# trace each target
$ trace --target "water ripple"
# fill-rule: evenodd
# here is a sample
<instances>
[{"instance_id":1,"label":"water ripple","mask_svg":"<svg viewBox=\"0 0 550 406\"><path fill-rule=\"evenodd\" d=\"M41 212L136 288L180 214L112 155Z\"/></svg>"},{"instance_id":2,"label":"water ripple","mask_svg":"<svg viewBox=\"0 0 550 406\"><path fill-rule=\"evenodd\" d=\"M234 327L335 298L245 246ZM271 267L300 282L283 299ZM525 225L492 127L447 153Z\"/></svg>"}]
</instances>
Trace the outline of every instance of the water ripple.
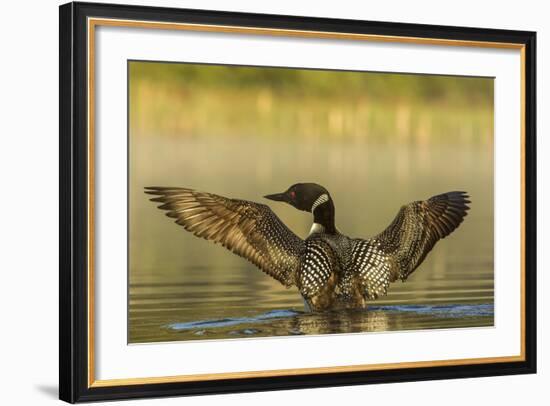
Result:
<instances>
[{"instance_id":1,"label":"water ripple","mask_svg":"<svg viewBox=\"0 0 550 406\"><path fill-rule=\"evenodd\" d=\"M398 313L422 315L443 318L486 317L492 317L494 314L494 304L449 304L447 305L402 305L370 306L367 311L362 309L342 312L314 313L305 313L292 310L275 310L266 312L255 316L243 317L237 317L176 323L169 324L165 327L175 331L196 330L202 332L208 329L213 329L230 327L248 324L255 324L269 322L273 322L279 319L285 319L298 317L329 318L333 319L338 318L345 319L354 314L358 317L362 315L366 317L387 313L394 314Z\"/></svg>"},{"instance_id":2,"label":"water ripple","mask_svg":"<svg viewBox=\"0 0 550 406\"><path fill-rule=\"evenodd\" d=\"M252 317L227 318L214 320L206 320L169 324L168 327L173 330L188 330L200 328L199 329L228 327L242 324L255 323L281 318L285 318L297 316L302 313L292 310L274 310Z\"/></svg>"},{"instance_id":3,"label":"water ripple","mask_svg":"<svg viewBox=\"0 0 550 406\"><path fill-rule=\"evenodd\" d=\"M433 316L448 317L471 317L494 316L494 304L449 304L447 305L406 305L384 306L370 306L368 310L377 311L408 312L420 314L428 314Z\"/></svg>"}]
</instances>

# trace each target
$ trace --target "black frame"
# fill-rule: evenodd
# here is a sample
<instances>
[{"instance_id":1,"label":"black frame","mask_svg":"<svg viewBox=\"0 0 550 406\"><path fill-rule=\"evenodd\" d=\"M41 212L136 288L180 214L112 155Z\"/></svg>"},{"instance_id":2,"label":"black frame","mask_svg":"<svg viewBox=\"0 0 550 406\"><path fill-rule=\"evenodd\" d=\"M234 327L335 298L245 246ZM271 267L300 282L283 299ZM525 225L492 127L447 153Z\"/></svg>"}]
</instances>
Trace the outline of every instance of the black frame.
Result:
<instances>
[{"instance_id":1,"label":"black frame","mask_svg":"<svg viewBox=\"0 0 550 406\"><path fill-rule=\"evenodd\" d=\"M441 379L536 373L536 61L536 32L349 20L182 9L86 3L68 3L60 7L60 107L59 115L60 129L60 213L59 336L59 398L68 402L90 401L131 398L258 391ZM353 33L521 44L525 46L525 261L525 361L455 366L426 367L362 372L345 372L273 377L102 387L88 387L88 356L87 347L88 333L87 306L88 300L87 271L87 211L88 205L87 180L87 36L86 21L88 17L96 17L173 22Z\"/></svg>"}]
</instances>

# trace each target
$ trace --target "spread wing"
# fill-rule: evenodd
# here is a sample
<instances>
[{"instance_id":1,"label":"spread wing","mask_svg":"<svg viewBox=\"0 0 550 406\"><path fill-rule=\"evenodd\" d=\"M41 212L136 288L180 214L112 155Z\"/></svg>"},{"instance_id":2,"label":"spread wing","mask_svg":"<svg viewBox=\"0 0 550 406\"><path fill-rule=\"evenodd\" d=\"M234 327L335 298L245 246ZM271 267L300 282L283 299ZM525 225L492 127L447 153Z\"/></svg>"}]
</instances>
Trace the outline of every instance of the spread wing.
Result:
<instances>
[{"instance_id":1,"label":"spread wing","mask_svg":"<svg viewBox=\"0 0 550 406\"><path fill-rule=\"evenodd\" d=\"M304 248L304 242L285 226L267 205L242 200L232 199L209 193L200 192L185 188L157 187L146 187L146 193L157 196L150 201L162 203L159 208L167 211L166 215L176 219L176 223L183 226L187 230L198 236L222 245L234 253L246 259L254 264L264 272L288 287L294 283L294 274L299 265L299 258Z\"/></svg>"},{"instance_id":2,"label":"spread wing","mask_svg":"<svg viewBox=\"0 0 550 406\"><path fill-rule=\"evenodd\" d=\"M468 195L464 192L450 192L434 196L424 201L418 201L410 203L402 207L393 221L383 232L373 238L379 249L390 256L391 261L397 266L397 277L404 280L420 265L437 241L444 238L454 231L462 222L469 209L468 203L471 203Z\"/></svg>"}]
</instances>

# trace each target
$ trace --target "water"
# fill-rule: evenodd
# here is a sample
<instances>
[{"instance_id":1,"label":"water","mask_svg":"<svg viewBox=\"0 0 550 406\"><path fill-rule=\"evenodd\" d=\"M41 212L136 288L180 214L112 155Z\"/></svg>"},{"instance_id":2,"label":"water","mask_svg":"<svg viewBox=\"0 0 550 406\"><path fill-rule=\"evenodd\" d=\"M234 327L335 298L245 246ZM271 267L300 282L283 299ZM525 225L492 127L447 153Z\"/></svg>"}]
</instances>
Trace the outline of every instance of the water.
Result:
<instances>
[{"instance_id":1,"label":"water","mask_svg":"<svg viewBox=\"0 0 550 406\"><path fill-rule=\"evenodd\" d=\"M199 104L191 93L175 96L157 90L150 94L139 94L139 102L131 102L129 201L129 343L303 335L492 326L494 322L493 225L493 149L492 106L454 109L430 106L408 109L398 105L365 105L329 100L323 105L306 105L295 100L273 100L267 112L264 102L257 104L253 96L239 100L203 96ZM397 282L390 286L388 295L372 302L366 310L306 314L297 288L287 289L241 258L210 242L194 237L163 214L143 193L144 186L175 186L188 187L232 197L264 202L300 237L306 238L311 225L311 215L276 202L267 201L260 196L283 191L291 184L304 181L320 183L330 191L336 205L336 223L340 231L353 237L370 237L383 230L392 220L402 204L452 190L466 190L471 196L472 208L462 225L450 236L437 244L424 262L405 283ZM232 121L234 116L242 120L246 113L250 119L244 123ZM162 111L162 120L150 112L155 110Z\"/></svg>"},{"instance_id":2,"label":"water","mask_svg":"<svg viewBox=\"0 0 550 406\"><path fill-rule=\"evenodd\" d=\"M367 310L363 309L312 314L294 310L276 310L252 316L198 321L181 323L181 322L172 323L165 326L169 334L178 335L183 339L219 338L224 336L249 337L292 335L348 333L418 329L484 326L490 325L490 321L494 314L492 304L468 304L464 305L414 305L372 306Z\"/></svg>"},{"instance_id":3,"label":"water","mask_svg":"<svg viewBox=\"0 0 550 406\"><path fill-rule=\"evenodd\" d=\"M463 238L458 234L439 243L421 267L404 283L398 282L391 285L389 295L374 302L365 310L309 314L304 312L303 303L295 287L286 289L251 265L220 247L189 235L171 222L156 209L143 204L143 214L150 211L160 219L156 228L149 229L149 234L157 236L156 244L150 250L157 250L160 254L149 261L162 265L150 267L144 265L132 267L129 308L130 343L188 340L221 339L318 334L488 326L493 325L493 305L494 291L492 258L482 244L469 245L467 230ZM171 259L170 255L180 255L203 265L193 266ZM464 225L464 230L480 228L474 224L477 216L472 215ZM138 251L134 257L145 257L149 252ZM471 252L463 257L459 253L470 248Z\"/></svg>"},{"instance_id":4,"label":"water","mask_svg":"<svg viewBox=\"0 0 550 406\"><path fill-rule=\"evenodd\" d=\"M152 282L150 278L143 277L130 285L130 343L182 340L218 339L339 333L347 333L445 328L493 326L493 286L491 269L487 269L473 277L472 272L455 272L452 277L444 279L435 275L417 281L414 275L408 282L394 284L389 295L385 298L376 301L366 309L320 313L306 313L296 288L285 289L267 278L261 279L238 276L219 277L219 284L215 285L204 281L205 272L215 272L213 269L200 268L186 268L179 279L166 274L156 276L156 280L169 279L169 283ZM240 269L224 269L233 273L238 273ZM257 269L249 269L251 274L258 273ZM185 282L191 277L194 282Z\"/></svg>"}]
</instances>

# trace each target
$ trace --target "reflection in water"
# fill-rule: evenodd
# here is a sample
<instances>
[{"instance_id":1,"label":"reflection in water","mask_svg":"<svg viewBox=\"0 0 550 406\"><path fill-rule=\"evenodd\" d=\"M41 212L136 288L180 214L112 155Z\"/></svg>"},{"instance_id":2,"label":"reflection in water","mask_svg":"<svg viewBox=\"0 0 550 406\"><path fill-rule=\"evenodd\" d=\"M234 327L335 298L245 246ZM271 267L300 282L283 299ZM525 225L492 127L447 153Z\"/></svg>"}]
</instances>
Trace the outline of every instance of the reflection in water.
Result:
<instances>
[{"instance_id":1,"label":"reflection in water","mask_svg":"<svg viewBox=\"0 0 550 406\"><path fill-rule=\"evenodd\" d=\"M287 310L274 311L247 318L234 318L186 323L174 323L166 327L176 332L189 333L195 336L221 337L232 335L252 336L309 335L381 331L396 330L399 322L399 317L387 317L388 313L384 311L348 310L335 312L309 313Z\"/></svg>"},{"instance_id":2,"label":"reflection in water","mask_svg":"<svg viewBox=\"0 0 550 406\"><path fill-rule=\"evenodd\" d=\"M439 306L423 305L377 306L365 309L309 313L291 310L276 310L249 317L241 317L212 320L205 320L181 323L173 323L165 326L173 335L177 334L188 339L213 338L220 338L232 336L251 336L310 335L367 332L375 332L427 328L439 328L460 326L464 324L466 319L469 326L483 326L490 325L493 315L493 304L481 304L479 305L443 305Z\"/></svg>"}]
</instances>

